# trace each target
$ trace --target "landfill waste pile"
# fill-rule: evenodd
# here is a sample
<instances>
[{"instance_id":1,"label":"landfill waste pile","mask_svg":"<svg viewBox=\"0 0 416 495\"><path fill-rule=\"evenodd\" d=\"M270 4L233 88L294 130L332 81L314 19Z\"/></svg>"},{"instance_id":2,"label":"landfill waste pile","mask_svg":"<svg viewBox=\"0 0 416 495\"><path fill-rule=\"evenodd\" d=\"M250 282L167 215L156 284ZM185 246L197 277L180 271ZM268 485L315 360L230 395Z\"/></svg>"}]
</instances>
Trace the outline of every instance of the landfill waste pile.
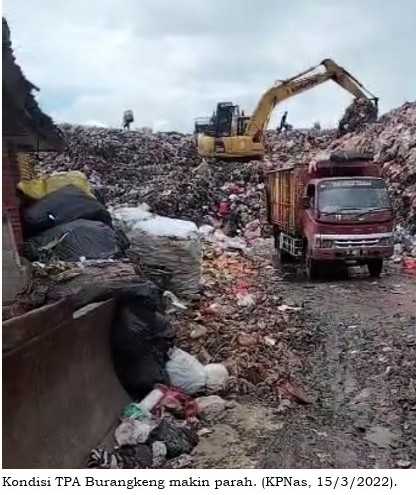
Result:
<instances>
[{"instance_id":1,"label":"landfill waste pile","mask_svg":"<svg viewBox=\"0 0 416 495\"><path fill-rule=\"evenodd\" d=\"M201 428L201 421L207 421L206 411L211 410L211 415L209 420L213 420L225 410L225 400L220 408L217 401L210 401L210 397L205 397L211 405L202 406L198 405L198 399L191 398L180 390L173 387L158 385L140 402L134 402L127 405L121 415L119 424L114 432L115 444L111 449L101 447L91 451L87 464L89 468L113 469L144 468L169 468L188 467L192 460L190 454L199 441L198 432ZM212 415L214 402L218 405Z\"/></svg>"},{"instance_id":2,"label":"landfill waste pile","mask_svg":"<svg viewBox=\"0 0 416 495\"><path fill-rule=\"evenodd\" d=\"M242 239L236 245L235 238L228 242L224 234L215 233L209 235L204 243L203 274L202 282L203 290L199 306L185 311L172 324L176 331L177 344L195 356L204 365L219 361L225 365L230 375L227 387L228 393L247 394L258 398L275 402L288 397L302 403L307 401L293 373L301 364L294 350L296 340L303 333L298 330L302 327L302 308L294 305L273 292L275 272L266 253L270 253L269 243L260 239L251 247ZM257 249L265 243L265 250L260 254L255 254Z\"/></svg>"},{"instance_id":3,"label":"landfill waste pile","mask_svg":"<svg viewBox=\"0 0 416 495\"><path fill-rule=\"evenodd\" d=\"M405 251L412 256L416 256L416 102L408 102L382 116L377 122L367 126L360 132L350 133L336 140L329 146L329 150L352 149L367 153L372 153L376 162L380 163L383 175L388 185L399 222L396 239L399 251Z\"/></svg>"},{"instance_id":4,"label":"landfill waste pile","mask_svg":"<svg viewBox=\"0 0 416 495\"><path fill-rule=\"evenodd\" d=\"M377 122L366 128L363 132L348 134L336 140L331 144L330 149L357 149L363 152L374 154L374 159L382 165L382 170L395 199L399 215L410 224L415 225L416 211L416 102L411 102L391 111L381 117Z\"/></svg>"},{"instance_id":5,"label":"landfill waste pile","mask_svg":"<svg viewBox=\"0 0 416 495\"><path fill-rule=\"evenodd\" d=\"M95 191L102 197L108 207L135 206L141 203L147 203L153 212L159 215L193 221L198 224L211 222L216 219L221 201L239 202L244 222L263 217L262 167L260 163L233 163L227 162L207 163L198 156L193 136L171 133L149 134L137 131L125 132L115 129L62 125L68 147L64 153L40 153L39 171L46 173L61 171L78 170L86 174Z\"/></svg>"},{"instance_id":6,"label":"landfill waste pile","mask_svg":"<svg viewBox=\"0 0 416 495\"><path fill-rule=\"evenodd\" d=\"M377 119L378 113L377 108L373 102L365 98L355 98L352 103L348 106L339 122L339 126L338 131L342 134L361 131L367 124L375 122Z\"/></svg>"},{"instance_id":7,"label":"landfill waste pile","mask_svg":"<svg viewBox=\"0 0 416 495\"><path fill-rule=\"evenodd\" d=\"M204 367L191 355L173 346L170 351L166 367L168 378L168 385L158 383L153 385L145 396L138 402L133 402L127 405L121 414L120 423L114 431L115 445L110 449L101 447L93 450L90 454L88 461L88 468L115 469L138 468L179 468L188 467L192 462L191 453L199 441L199 436L205 426L215 422L230 405L224 399L212 393L223 391L228 379L228 373L225 367L218 363ZM141 370L142 377L146 375L149 370Z\"/></svg>"},{"instance_id":8,"label":"landfill waste pile","mask_svg":"<svg viewBox=\"0 0 416 495\"><path fill-rule=\"evenodd\" d=\"M331 142L336 138L337 134L335 130L316 130L312 129L300 130L294 130L283 134L272 131L267 131L265 135L266 158L265 160L266 164L279 167L302 163L308 163L315 155L320 153L327 149Z\"/></svg>"},{"instance_id":9,"label":"landfill waste pile","mask_svg":"<svg viewBox=\"0 0 416 495\"><path fill-rule=\"evenodd\" d=\"M41 153L40 169L47 172L70 170L79 170L85 173L95 190L99 191L109 207L137 206L142 203L148 204L154 213L168 217L193 221L199 226L205 224L223 228L228 236L240 235L245 226L254 221L259 221L261 234L267 236L269 232L265 212L263 182L264 170L301 163L309 164L313 160L324 158L334 149L353 149L374 154L381 166L399 216L399 222L405 228L407 236L414 236L416 204L415 179L415 123L416 103L407 103L384 115L375 122L374 106L368 107L368 102L358 99L347 110L343 118L344 126L349 132L340 137L337 130L294 130L283 133L267 130L265 141L267 155L263 161L237 162L208 161L198 158L193 136L173 133L150 134L136 131L124 132L120 130L66 125L62 127L68 143L67 151L61 154ZM108 173L116 167L118 173Z\"/></svg>"}]
</instances>

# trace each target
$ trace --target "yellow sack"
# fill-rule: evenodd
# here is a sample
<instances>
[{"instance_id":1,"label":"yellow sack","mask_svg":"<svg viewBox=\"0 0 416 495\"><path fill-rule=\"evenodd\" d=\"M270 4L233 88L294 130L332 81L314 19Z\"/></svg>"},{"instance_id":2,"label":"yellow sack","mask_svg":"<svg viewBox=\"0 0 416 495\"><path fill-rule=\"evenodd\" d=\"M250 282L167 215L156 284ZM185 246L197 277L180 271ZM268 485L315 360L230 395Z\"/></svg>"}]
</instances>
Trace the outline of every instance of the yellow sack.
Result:
<instances>
[{"instance_id":1,"label":"yellow sack","mask_svg":"<svg viewBox=\"0 0 416 495\"><path fill-rule=\"evenodd\" d=\"M23 180L19 182L17 187L27 196L33 199L40 199L50 193L70 185L77 187L83 191L88 195L92 197L95 197L92 191L86 176L82 172L76 171L72 171L68 172L64 172L29 180Z\"/></svg>"}]
</instances>

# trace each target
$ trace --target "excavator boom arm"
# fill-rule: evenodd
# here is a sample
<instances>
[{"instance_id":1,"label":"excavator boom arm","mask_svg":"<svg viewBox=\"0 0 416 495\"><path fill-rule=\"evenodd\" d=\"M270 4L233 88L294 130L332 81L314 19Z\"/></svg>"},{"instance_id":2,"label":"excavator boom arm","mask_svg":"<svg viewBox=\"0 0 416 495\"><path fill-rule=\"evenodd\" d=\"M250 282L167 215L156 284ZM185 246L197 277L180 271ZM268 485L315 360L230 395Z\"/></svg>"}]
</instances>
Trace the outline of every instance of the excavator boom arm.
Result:
<instances>
[{"instance_id":1,"label":"excavator boom arm","mask_svg":"<svg viewBox=\"0 0 416 495\"><path fill-rule=\"evenodd\" d=\"M360 98L373 99L377 106L377 98L371 93L357 80L344 69L329 59L325 59L322 63L307 70L289 79L282 82L266 91L261 98L247 126L246 135L253 137L260 136L267 127L274 107L280 102L290 97L315 87L331 79L356 97ZM319 73L309 74L316 70L319 66L323 66L326 71Z\"/></svg>"}]
</instances>

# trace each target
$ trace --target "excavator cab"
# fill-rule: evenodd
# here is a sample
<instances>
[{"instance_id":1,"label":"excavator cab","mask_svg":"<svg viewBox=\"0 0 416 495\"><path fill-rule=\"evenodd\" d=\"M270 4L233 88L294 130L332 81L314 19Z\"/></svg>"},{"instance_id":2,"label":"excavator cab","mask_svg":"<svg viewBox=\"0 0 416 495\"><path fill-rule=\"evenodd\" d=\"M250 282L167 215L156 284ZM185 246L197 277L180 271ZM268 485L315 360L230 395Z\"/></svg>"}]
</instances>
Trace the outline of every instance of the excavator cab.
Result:
<instances>
[{"instance_id":1,"label":"excavator cab","mask_svg":"<svg viewBox=\"0 0 416 495\"><path fill-rule=\"evenodd\" d=\"M210 118L202 117L200 118L195 119L194 135L203 134L209 135L212 127L212 123Z\"/></svg>"},{"instance_id":2,"label":"excavator cab","mask_svg":"<svg viewBox=\"0 0 416 495\"><path fill-rule=\"evenodd\" d=\"M215 130L214 130L216 138L225 137L229 137L235 135L237 131L237 125L239 114L239 107L230 102L221 102L217 104L217 108L214 125Z\"/></svg>"}]
</instances>

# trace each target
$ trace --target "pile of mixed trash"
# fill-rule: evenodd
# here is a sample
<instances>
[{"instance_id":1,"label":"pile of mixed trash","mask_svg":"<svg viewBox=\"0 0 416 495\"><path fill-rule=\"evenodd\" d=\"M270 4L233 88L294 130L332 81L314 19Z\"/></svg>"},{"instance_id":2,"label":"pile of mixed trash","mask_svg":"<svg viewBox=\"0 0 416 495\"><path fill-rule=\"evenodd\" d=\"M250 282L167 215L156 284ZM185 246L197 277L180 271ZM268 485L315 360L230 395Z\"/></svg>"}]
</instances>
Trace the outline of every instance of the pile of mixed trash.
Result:
<instances>
[{"instance_id":1,"label":"pile of mixed trash","mask_svg":"<svg viewBox=\"0 0 416 495\"><path fill-rule=\"evenodd\" d=\"M232 404L215 394L222 392L228 379L228 372L222 364L213 364L204 367L189 354L174 347L169 352L169 359L166 363L167 385L159 383L144 397L138 402L133 402L127 405L121 415L119 424L114 433L115 445L108 448L101 447L92 451L88 461L89 468L180 468L187 467L192 461L191 453L199 441L199 436L204 434L207 426L218 419Z\"/></svg>"},{"instance_id":2,"label":"pile of mixed trash","mask_svg":"<svg viewBox=\"0 0 416 495\"><path fill-rule=\"evenodd\" d=\"M338 130L340 134L344 134L352 132L358 132L364 129L367 124L375 122L378 116L378 108L374 101L364 98L355 98L352 103L348 106L339 122L339 126Z\"/></svg>"},{"instance_id":3,"label":"pile of mixed trash","mask_svg":"<svg viewBox=\"0 0 416 495\"><path fill-rule=\"evenodd\" d=\"M118 130L64 125L62 129L67 139L67 151L61 154L51 153L42 153L38 171L49 173L76 170L85 173L94 190L110 208L133 207L145 202L157 215L193 221L198 225L207 224L222 228L226 218L232 217L227 234L232 235L241 234L241 230L253 222L260 223L261 233L267 233L267 224L263 180L264 169L307 161L329 145L335 135L333 131L290 132L284 135L268 131L266 138L266 146L269 151L265 161L236 162L212 161L201 160L198 156L193 137L176 134L159 133L151 135L137 131L125 132ZM117 174L108 172L113 169L117 163Z\"/></svg>"},{"instance_id":4,"label":"pile of mixed trash","mask_svg":"<svg viewBox=\"0 0 416 495\"><path fill-rule=\"evenodd\" d=\"M359 151L373 154L375 161L381 164L383 174L390 189L396 210L403 225L408 228L411 234L416 234L416 102L411 102L389 112L381 117L376 123L367 126L360 132L350 133L335 141L331 144L330 149L355 149Z\"/></svg>"},{"instance_id":5,"label":"pile of mixed trash","mask_svg":"<svg viewBox=\"0 0 416 495\"><path fill-rule=\"evenodd\" d=\"M193 136L171 133L150 134L137 131L126 132L115 129L62 125L67 144L67 150L62 154L50 153L40 154L39 172L46 173L61 171L76 170L85 173L91 185L109 207L136 206L140 203L147 203L155 213L173 218L179 218L201 223L206 223L217 214L220 203L234 193L242 204L248 221L258 218L262 202L262 192L256 187L262 183L261 167L248 163L232 163L218 162L214 164L202 161L198 156ZM227 183L234 184L234 191L227 190Z\"/></svg>"},{"instance_id":6,"label":"pile of mixed trash","mask_svg":"<svg viewBox=\"0 0 416 495\"><path fill-rule=\"evenodd\" d=\"M120 423L114 432L115 444L101 446L91 452L88 462L89 468L146 468L150 467L181 468L193 466L192 452L202 436L209 435L213 425L227 420L228 411L237 405L235 398L249 403L252 399L274 404L280 412L294 404L307 405L310 401L299 380L303 366L302 353L310 351L310 343L302 322L302 309L275 293L276 275L265 252L271 252L269 243L259 239L253 244L243 238L231 238L209 226L203 226L198 230L202 240L203 252L201 298L198 303L173 297L172 293L163 293L163 313L158 313L159 301L150 281L125 288L130 295L118 298L121 305L113 327L112 345L116 370L121 382L132 397L138 399L126 407L120 417Z\"/></svg>"},{"instance_id":7,"label":"pile of mixed trash","mask_svg":"<svg viewBox=\"0 0 416 495\"><path fill-rule=\"evenodd\" d=\"M247 394L266 400L278 401L284 389L289 388L295 390L293 371L299 365L294 350L294 342L302 333L302 308L296 306L290 301L285 300L275 292L277 274L271 264L270 258L271 246L269 242L257 239L252 245L242 238L228 238L220 231L211 232L205 227L201 227L205 237L204 246L202 289L201 299L197 308L193 307L181 314L179 319L173 322L179 345L199 359L201 363L221 362L225 364L231 376L227 389L229 393ZM302 402L302 395L299 391L297 398Z\"/></svg>"},{"instance_id":8,"label":"pile of mixed trash","mask_svg":"<svg viewBox=\"0 0 416 495\"><path fill-rule=\"evenodd\" d=\"M408 103L384 115L375 123L374 105L359 99L347 109L342 121L345 134L340 137L337 130L293 130L282 133L266 131L266 156L264 161L236 162L208 161L198 158L194 136L172 133L151 134L142 132L66 125L62 127L68 143L67 151L61 154L49 153L41 154L40 169L44 172L79 170L85 172L90 182L110 207L131 206L146 203L159 215L193 221L198 225L224 226L224 218L234 215L227 235L240 235L244 226L254 221L260 222L261 233L267 235L263 181L264 170L301 163L325 157L334 149L355 149L362 152L371 152L380 164L390 190L404 232L406 251L411 253L414 245L416 210L416 152L415 141L416 103Z\"/></svg>"}]
</instances>

